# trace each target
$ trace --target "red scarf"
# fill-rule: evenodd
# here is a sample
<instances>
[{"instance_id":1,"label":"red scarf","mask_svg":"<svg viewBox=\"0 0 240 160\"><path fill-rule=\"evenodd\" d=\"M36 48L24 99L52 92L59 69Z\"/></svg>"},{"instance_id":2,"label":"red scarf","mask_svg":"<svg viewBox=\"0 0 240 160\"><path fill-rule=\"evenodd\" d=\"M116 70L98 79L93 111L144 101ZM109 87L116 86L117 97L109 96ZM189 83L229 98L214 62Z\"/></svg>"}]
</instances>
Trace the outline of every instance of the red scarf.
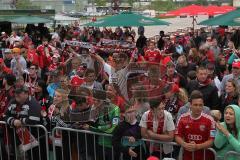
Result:
<instances>
[{"instance_id":1,"label":"red scarf","mask_svg":"<svg viewBox=\"0 0 240 160\"><path fill-rule=\"evenodd\" d=\"M209 78L208 78L203 82L199 82L198 80L199 85L202 86L206 86L210 84L211 84L212 80Z\"/></svg>"},{"instance_id":2,"label":"red scarf","mask_svg":"<svg viewBox=\"0 0 240 160\"><path fill-rule=\"evenodd\" d=\"M152 132L153 130L153 112L151 109L149 113L148 112L147 123L147 129L151 130ZM162 134L163 132L164 120L164 116L160 118L158 118L158 123L157 134ZM160 146L155 144L150 144L150 152L153 151L162 152Z\"/></svg>"},{"instance_id":3,"label":"red scarf","mask_svg":"<svg viewBox=\"0 0 240 160\"><path fill-rule=\"evenodd\" d=\"M151 130L152 132L153 130L153 111L152 110L148 113L147 122L147 129ZM162 134L163 132L164 118L165 117L157 119L159 120L158 123L157 134Z\"/></svg>"},{"instance_id":4,"label":"red scarf","mask_svg":"<svg viewBox=\"0 0 240 160\"><path fill-rule=\"evenodd\" d=\"M49 108L48 111L48 117L51 119L53 115L54 111L56 107L53 103Z\"/></svg>"}]
</instances>

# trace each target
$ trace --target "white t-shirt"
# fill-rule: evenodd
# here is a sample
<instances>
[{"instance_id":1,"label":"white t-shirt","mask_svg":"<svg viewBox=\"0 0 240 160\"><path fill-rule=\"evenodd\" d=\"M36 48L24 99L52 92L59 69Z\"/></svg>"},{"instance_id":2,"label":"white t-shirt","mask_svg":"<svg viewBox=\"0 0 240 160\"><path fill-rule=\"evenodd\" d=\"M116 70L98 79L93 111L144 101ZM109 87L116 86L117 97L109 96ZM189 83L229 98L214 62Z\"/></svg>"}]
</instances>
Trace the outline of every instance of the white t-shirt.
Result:
<instances>
[{"instance_id":1,"label":"white t-shirt","mask_svg":"<svg viewBox=\"0 0 240 160\"><path fill-rule=\"evenodd\" d=\"M82 62L83 65L83 63L87 65L87 68L94 69L94 61L91 57L90 55L79 55L80 58Z\"/></svg>"},{"instance_id":2,"label":"white t-shirt","mask_svg":"<svg viewBox=\"0 0 240 160\"><path fill-rule=\"evenodd\" d=\"M117 84L120 90L122 95L123 95L126 100L128 100L127 83L127 78L128 68L126 67L120 70L116 71L113 67L106 63L104 63L104 70L109 76L109 83L113 83Z\"/></svg>"},{"instance_id":3,"label":"white t-shirt","mask_svg":"<svg viewBox=\"0 0 240 160\"><path fill-rule=\"evenodd\" d=\"M163 132L166 131L171 131L175 130L175 127L171 113L167 112L169 111L164 110L164 121ZM149 109L148 111L144 113L142 117L139 125L140 127L147 128L147 119L149 118L147 118L150 111ZM154 118L152 119L154 119L153 124L153 132L156 133L157 133L158 125L158 120Z\"/></svg>"},{"instance_id":4,"label":"white t-shirt","mask_svg":"<svg viewBox=\"0 0 240 160\"><path fill-rule=\"evenodd\" d=\"M175 129L175 127L171 113L165 110L164 111L164 121L163 132L168 131L174 131ZM148 111L144 113L141 119L139 126L145 128L147 128L147 125L148 115L150 111L149 109ZM163 150L165 154L167 154L173 151L173 147L169 145L163 145ZM158 125L158 120L154 118L153 123L153 132L156 133L157 133Z\"/></svg>"},{"instance_id":5,"label":"white t-shirt","mask_svg":"<svg viewBox=\"0 0 240 160\"><path fill-rule=\"evenodd\" d=\"M22 39L18 36L14 37L15 36L10 36L9 39L10 44L13 45L15 41L20 41Z\"/></svg>"}]
</instances>

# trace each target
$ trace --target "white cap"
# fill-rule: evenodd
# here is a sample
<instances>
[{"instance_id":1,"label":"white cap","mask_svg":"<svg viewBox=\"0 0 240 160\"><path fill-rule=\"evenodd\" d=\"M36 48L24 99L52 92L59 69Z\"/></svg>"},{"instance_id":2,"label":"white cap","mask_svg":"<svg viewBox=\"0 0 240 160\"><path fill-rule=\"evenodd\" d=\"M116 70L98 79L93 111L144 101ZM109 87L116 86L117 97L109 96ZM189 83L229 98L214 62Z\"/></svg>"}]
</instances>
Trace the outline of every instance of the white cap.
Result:
<instances>
[{"instance_id":1,"label":"white cap","mask_svg":"<svg viewBox=\"0 0 240 160\"><path fill-rule=\"evenodd\" d=\"M11 49L6 49L5 48L4 53L11 53L12 52Z\"/></svg>"}]
</instances>

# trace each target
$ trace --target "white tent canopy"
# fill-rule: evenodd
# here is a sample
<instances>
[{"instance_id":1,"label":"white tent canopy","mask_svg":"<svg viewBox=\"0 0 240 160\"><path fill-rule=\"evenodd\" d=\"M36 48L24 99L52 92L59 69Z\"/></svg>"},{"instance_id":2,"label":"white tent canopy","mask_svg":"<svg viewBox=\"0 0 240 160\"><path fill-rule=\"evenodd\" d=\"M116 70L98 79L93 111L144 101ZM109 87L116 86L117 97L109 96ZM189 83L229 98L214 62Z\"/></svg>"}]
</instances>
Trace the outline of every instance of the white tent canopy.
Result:
<instances>
[{"instance_id":1,"label":"white tent canopy","mask_svg":"<svg viewBox=\"0 0 240 160\"><path fill-rule=\"evenodd\" d=\"M78 21L79 19L80 18L76 18L62 15L58 14L56 14L54 19L57 21Z\"/></svg>"}]
</instances>

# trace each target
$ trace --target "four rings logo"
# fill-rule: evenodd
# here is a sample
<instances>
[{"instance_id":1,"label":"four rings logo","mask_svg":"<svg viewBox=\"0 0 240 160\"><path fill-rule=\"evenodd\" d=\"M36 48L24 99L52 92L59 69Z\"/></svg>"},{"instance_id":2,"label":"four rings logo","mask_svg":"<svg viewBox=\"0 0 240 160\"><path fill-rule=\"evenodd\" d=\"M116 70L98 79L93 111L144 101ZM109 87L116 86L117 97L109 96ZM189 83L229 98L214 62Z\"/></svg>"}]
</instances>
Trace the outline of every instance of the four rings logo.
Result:
<instances>
[{"instance_id":1,"label":"four rings logo","mask_svg":"<svg viewBox=\"0 0 240 160\"><path fill-rule=\"evenodd\" d=\"M189 134L188 137L189 140L196 141L201 141L202 140L202 136L200 135L195 135Z\"/></svg>"}]
</instances>

